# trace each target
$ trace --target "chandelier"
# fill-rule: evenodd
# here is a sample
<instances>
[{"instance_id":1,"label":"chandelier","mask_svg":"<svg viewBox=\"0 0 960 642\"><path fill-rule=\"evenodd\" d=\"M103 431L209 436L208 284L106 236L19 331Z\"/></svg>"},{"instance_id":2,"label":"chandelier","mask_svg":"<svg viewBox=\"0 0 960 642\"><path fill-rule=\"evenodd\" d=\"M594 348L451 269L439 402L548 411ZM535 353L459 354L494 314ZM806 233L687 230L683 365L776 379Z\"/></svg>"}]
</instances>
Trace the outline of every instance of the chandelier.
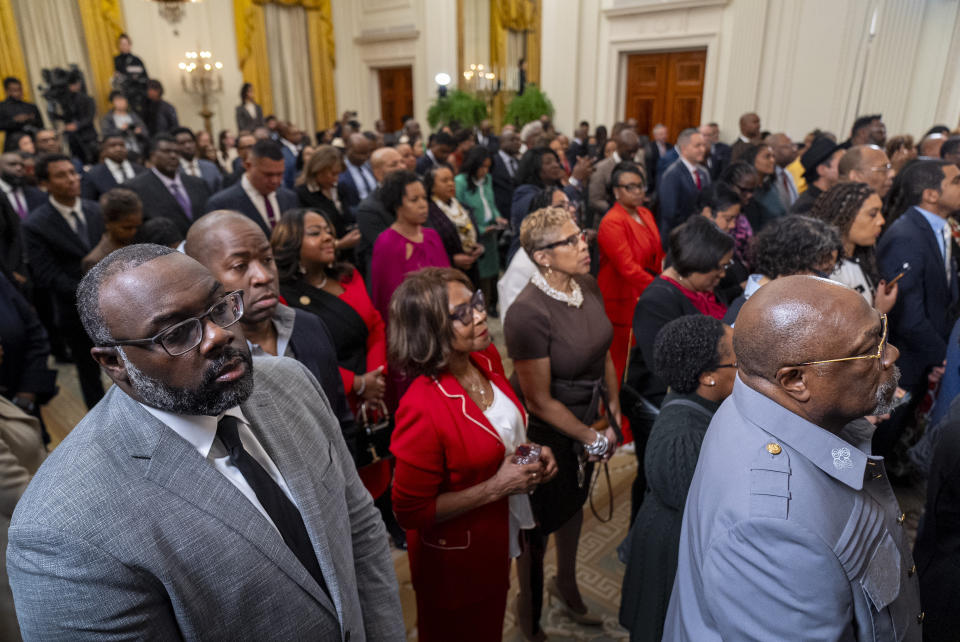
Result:
<instances>
[{"instance_id":1,"label":"chandelier","mask_svg":"<svg viewBox=\"0 0 960 642\"><path fill-rule=\"evenodd\" d=\"M159 12L160 16L171 24L178 24L184 15L184 5L188 3L195 3L202 2L202 0L149 0L158 4Z\"/></svg>"}]
</instances>

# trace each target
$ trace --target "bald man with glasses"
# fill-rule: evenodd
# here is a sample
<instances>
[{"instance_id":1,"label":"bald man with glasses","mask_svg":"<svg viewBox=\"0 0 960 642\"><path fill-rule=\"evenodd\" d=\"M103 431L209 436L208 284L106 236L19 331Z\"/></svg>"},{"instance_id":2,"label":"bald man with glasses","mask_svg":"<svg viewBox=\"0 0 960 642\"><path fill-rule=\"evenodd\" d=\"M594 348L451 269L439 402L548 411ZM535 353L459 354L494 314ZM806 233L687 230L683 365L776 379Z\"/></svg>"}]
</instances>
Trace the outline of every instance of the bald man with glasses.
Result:
<instances>
[{"instance_id":1,"label":"bald man with glasses","mask_svg":"<svg viewBox=\"0 0 960 642\"><path fill-rule=\"evenodd\" d=\"M711 420L685 506L677 571L663 639L709 641L750 639L881 640L920 640L923 622L916 571L903 525L904 518L888 481L883 458L870 454L873 426L862 417L889 412L899 376L895 363L900 352L887 342L887 321L853 290L827 280L806 276L789 276L770 283L748 300L739 314L733 339L739 370L733 393Z\"/></svg>"}]
</instances>

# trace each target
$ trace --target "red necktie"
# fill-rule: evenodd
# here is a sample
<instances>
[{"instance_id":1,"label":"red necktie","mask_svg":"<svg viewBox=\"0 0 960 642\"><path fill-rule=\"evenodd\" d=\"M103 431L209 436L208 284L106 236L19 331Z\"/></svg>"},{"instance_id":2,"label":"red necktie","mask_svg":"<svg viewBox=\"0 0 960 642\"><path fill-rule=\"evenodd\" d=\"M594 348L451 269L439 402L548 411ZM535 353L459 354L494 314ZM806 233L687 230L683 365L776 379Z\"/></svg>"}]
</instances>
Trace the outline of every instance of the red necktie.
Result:
<instances>
[{"instance_id":1,"label":"red necktie","mask_svg":"<svg viewBox=\"0 0 960 642\"><path fill-rule=\"evenodd\" d=\"M695 169L693 173L697 189L700 190L702 187L701 179L698 171L696 170Z\"/></svg>"},{"instance_id":2,"label":"red necktie","mask_svg":"<svg viewBox=\"0 0 960 642\"><path fill-rule=\"evenodd\" d=\"M268 195L264 197L268 222L271 229L276 225L276 216Z\"/></svg>"}]
</instances>

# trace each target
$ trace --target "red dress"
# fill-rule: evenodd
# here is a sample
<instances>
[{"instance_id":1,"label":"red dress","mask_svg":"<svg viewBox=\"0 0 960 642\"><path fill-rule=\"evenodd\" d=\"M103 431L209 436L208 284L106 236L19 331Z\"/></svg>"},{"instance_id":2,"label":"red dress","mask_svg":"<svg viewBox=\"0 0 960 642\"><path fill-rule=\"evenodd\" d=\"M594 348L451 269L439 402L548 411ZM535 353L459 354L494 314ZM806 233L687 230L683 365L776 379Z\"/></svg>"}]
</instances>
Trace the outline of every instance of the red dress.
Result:
<instances>
[{"instance_id":1,"label":"red dress","mask_svg":"<svg viewBox=\"0 0 960 642\"><path fill-rule=\"evenodd\" d=\"M438 524L435 520L436 498L443 493L465 490L494 476L507 454L498 433L452 375L446 372L437 378L418 376L400 402L391 447L397 461L393 489L393 505L398 521L407 531L408 555L413 585L417 595L418 639L427 642L434 640L500 640L509 582L508 501L505 497ZM505 376L495 348L471 354L471 360L489 380L514 402L526 424L526 414Z\"/></svg>"},{"instance_id":2,"label":"red dress","mask_svg":"<svg viewBox=\"0 0 960 642\"><path fill-rule=\"evenodd\" d=\"M661 271L664 257L660 235L653 215L648 209L640 207L637 211L644 225L636 222L621 204L615 203L602 219L597 236L600 253L597 281L603 297L607 315L614 327L613 341L610 350L619 381L621 381L631 345L630 335L635 307L641 294Z\"/></svg>"}]
</instances>

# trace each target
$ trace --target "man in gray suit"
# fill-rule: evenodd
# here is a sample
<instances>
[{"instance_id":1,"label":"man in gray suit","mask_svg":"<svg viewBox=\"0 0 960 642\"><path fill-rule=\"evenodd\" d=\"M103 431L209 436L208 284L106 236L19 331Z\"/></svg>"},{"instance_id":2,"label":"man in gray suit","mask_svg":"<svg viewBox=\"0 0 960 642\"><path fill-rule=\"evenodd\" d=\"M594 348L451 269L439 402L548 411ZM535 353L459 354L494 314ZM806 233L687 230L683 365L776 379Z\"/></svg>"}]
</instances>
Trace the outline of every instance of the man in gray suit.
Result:
<instances>
[{"instance_id":1,"label":"man in gray suit","mask_svg":"<svg viewBox=\"0 0 960 642\"><path fill-rule=\"evenodd\" d=\"M862 417L888 413L899 376L894 364L900 352L886 341L886 319L849 288L815 277L791 276L767 284L748 300L737 319L734 346L740 371L733 392L716 413L705 437L684 511L677 571L664 631L664 640L920 640L922 620L917 578L900 511L881 458L869 454L873 427Z\"/></svg>"},{"instance_id":2,"label":"man in gray suit","mask_svg":"<svg viewBox=\"0 0 960 642\"><path fill-rule=\"evenodd\" d=\"M394 571L381 518L359 479L321 387L302 364L283 358L258 362L255 370L238 321L243 312L242 292L228 293L203 266L187 256L157 245L134 245L114 252L84 276L77 295L83 325L95 343L92 354L116 384L54 452L34 478L15 511L9 534L8 567L22 633L26 640L80 639L403 640L404 630Z\"/></svg>"}]
</instances>

